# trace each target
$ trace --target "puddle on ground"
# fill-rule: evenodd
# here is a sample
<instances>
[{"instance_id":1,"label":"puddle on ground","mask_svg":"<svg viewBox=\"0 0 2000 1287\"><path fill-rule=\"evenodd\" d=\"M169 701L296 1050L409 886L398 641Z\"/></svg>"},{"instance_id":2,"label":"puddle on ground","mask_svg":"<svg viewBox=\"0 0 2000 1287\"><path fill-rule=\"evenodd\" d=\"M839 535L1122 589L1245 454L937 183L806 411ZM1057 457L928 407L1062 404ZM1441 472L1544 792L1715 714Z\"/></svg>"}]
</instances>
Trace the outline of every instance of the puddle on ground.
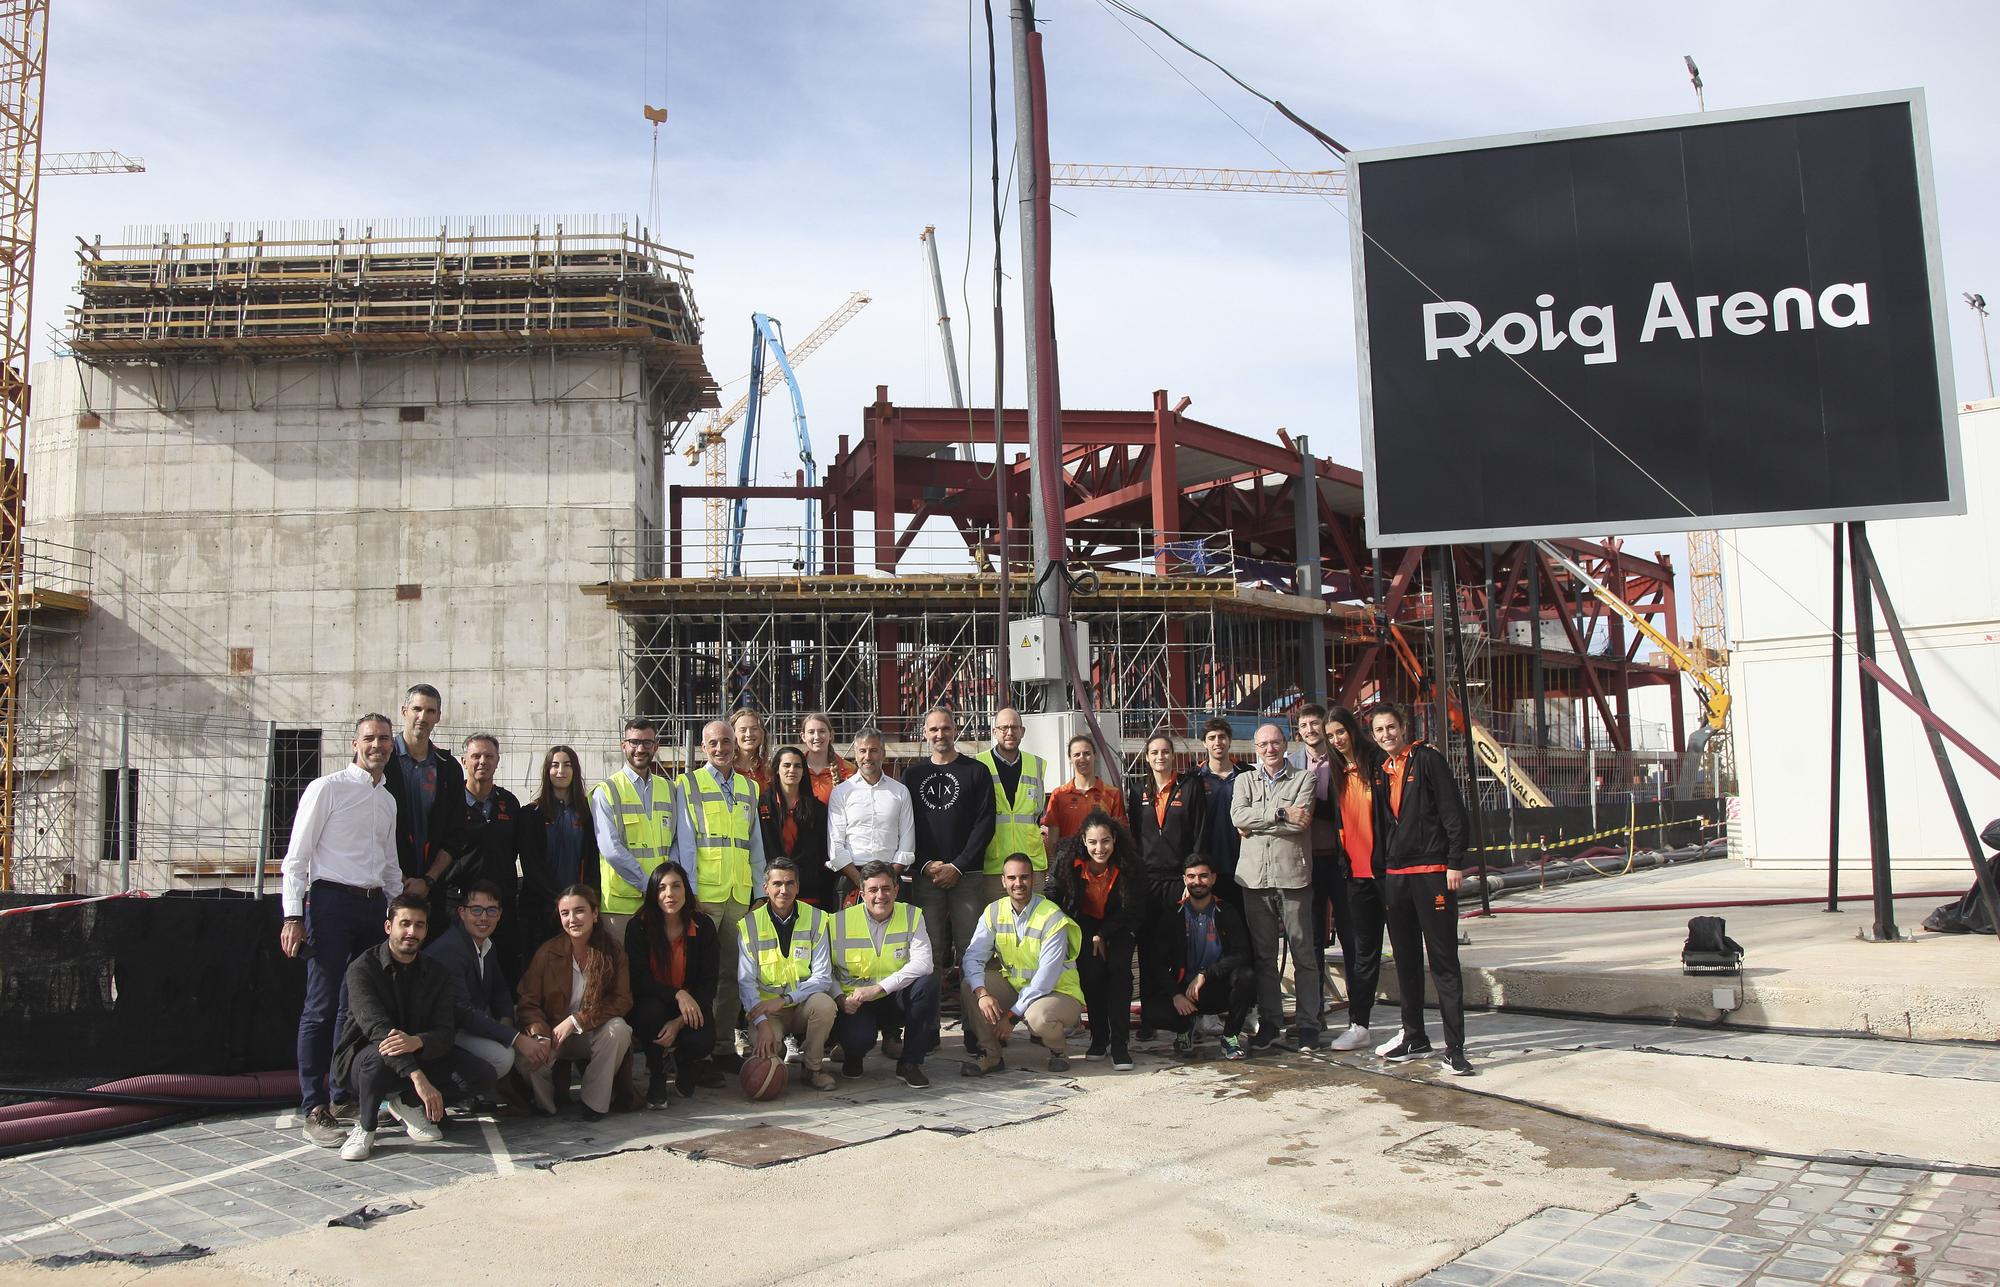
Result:
<instances>
[{"instance_id":1,"label":"puddle on ground","mask_svg":"<svg viewBox=\"0 0 2000 1287\"><path fill-rule=\"evenodd\" d=\"M1281 1093L1339 1086L1361 1091L1370 1102L1391 1104L1413 1121L1441 1128L1388 1150L1427 1163L1477 1162L1489 1166L1512 1151L1512 1145L1480 1146L1480 1133L1512 1132L1540 1149L1539 1166L1551 1169L1598 1169L1632 1182L1683 1178L1692 1172L1720 1177L1734 1174L1744 1158L1731 1151L1670 1142L1573 1119L1457 1089L1385 1076L1335 1063L1288 1059L1235 1063L1209 1068L1221 1079L1211 1092L1217 1098L1249 1098L1263 1102Z\"/></svg>"}]
</instances>

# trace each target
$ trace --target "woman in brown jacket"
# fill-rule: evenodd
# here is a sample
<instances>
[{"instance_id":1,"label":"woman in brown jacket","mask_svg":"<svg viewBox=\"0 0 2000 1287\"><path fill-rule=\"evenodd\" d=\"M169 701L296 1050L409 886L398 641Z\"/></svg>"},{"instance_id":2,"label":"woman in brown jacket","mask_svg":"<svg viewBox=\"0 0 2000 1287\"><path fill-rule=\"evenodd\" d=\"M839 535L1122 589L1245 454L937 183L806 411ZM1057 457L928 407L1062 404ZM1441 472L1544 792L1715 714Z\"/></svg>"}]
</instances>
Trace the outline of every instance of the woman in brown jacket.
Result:
<instances>
[{"instance_id":1,"label":"woman in brown jacket","mask_svg":"<svg viewBox=\"0 0 2000 1287\"><path fill-rule=\"evenodd\" d=\"M550 1046L549 1056L530 1072L530 1083L538 1109L547 1116L554 1113L552 1064L557 1058L583 1062L582 1116L589 1121L600 1120L611 1108L614 1076L626 1065L632 1033L624 1017L633 1005L625 952L600 921L595 892L581 885L572 885L560 893L556 910L562 931L539 948L521 980L515 1014L518 1030Z\"/></svg>"}]
</instances>

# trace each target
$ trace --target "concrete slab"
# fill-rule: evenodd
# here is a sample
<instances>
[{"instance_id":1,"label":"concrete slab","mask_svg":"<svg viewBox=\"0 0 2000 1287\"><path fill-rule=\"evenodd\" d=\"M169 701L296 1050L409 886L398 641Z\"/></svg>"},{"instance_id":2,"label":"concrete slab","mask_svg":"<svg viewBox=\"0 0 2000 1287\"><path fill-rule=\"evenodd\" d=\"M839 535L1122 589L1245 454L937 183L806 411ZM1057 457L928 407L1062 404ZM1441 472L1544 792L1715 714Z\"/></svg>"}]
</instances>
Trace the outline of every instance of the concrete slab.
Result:
<instances>
[{"instance_id":1,"label":"concrete slab","mask_svg":"<svg viewBox=\"0 0 2000 1287\"><path fill-rule=\"evenodd\" d=\"M1825 874L1749 868L1724 860L1510 895L1495 901L1499 914L1462 923L1472 942L1461 948L1468 1004L1713 1022L1720 1016L1710 993L1716 987L1737 987L1739 1003L1726 1022L1754 1026L1868 1033L1905 1038L1990 1040L2000 1029L2000 947L1992 937L1925 934L1916 927L1939 899L1898 900L1898 924L1914 937L1901 943L1863 943L1856 934L1873 921L1869 902L1849 902L1833 915L1814 905L1570 914L1552 909L1689 903L1784 897L1825 897ZM1689 917L1700 914L1721 915L1746 953L1743 976L1684 976L1678 959ZM1394 969L1384 967L1383 989L1395 996ZM1930 888L1950 886L1933 876Z\"/></svg>"}]
</instances>

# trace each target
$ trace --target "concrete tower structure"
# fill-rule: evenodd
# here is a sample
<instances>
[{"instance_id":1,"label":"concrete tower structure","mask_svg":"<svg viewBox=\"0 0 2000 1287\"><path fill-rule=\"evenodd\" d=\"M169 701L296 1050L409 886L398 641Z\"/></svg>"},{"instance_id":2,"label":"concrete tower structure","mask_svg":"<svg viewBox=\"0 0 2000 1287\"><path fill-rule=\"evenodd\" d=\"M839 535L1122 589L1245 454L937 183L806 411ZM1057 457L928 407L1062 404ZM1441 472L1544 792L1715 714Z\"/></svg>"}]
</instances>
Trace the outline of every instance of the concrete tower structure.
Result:
<instances>
[{"instance_id":1,"label":"concrete tower structure","mask_svg":"<svg viewBox=\"0 0 2000 1287\"><path fill-rule=\"evenodd\" d=\"M619 618L580 588L604 578L609 548L658 549L663 449L696 410L716 406L684 255L610 220L451 221L391 226L144 230L115 245L86 246L66 357L37 368L30 471L30 536L86 553L93 566L90 607L71 643L81 724L68 775L48 773L42 791L75 790L77 887L115 885L94 877L113 858L133 862L132 884L156 889L217 877L242 885L270 809L278 852L298 781L339 766L358 713L394 710L410 682L431 682L444 692L443 744L486 730L503 740L502 782L531 782L550 742L576 743L592 779L611 769L621 710ZM130 841L116 827L114 717L126 713L124 762L139 771ZM265 762L276 757L278 785L267 792Z\"/></svg>"}]
</instances>

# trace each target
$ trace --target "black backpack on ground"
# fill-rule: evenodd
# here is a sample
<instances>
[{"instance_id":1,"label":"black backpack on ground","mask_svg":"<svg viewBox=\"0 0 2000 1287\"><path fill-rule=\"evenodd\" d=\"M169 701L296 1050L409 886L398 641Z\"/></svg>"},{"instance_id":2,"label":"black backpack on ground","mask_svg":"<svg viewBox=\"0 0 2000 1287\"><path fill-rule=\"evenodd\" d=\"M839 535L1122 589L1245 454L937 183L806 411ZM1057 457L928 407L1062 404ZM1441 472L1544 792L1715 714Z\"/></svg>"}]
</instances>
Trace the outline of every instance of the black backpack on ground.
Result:
<instances>
[{"instance_id":1,"label":"black backpack on ground","mask_svg":"<svg viewBox=\"0 0 2000 1287\"><path fill-rule=\"evenodd\" d=\"M1974 933L1993 934L1995 930L1981 895L1977 880L1957 901L1939 906L1924 920L1922 928L1927 931L1941 933ZM1981 835L1982 842L1991 849L2000 850L2000 818L1989 823ZM2000 885L2000 854L1993 854L1986 859L1989 872L1996 885Z\"/></svg>"}]
</instances>

